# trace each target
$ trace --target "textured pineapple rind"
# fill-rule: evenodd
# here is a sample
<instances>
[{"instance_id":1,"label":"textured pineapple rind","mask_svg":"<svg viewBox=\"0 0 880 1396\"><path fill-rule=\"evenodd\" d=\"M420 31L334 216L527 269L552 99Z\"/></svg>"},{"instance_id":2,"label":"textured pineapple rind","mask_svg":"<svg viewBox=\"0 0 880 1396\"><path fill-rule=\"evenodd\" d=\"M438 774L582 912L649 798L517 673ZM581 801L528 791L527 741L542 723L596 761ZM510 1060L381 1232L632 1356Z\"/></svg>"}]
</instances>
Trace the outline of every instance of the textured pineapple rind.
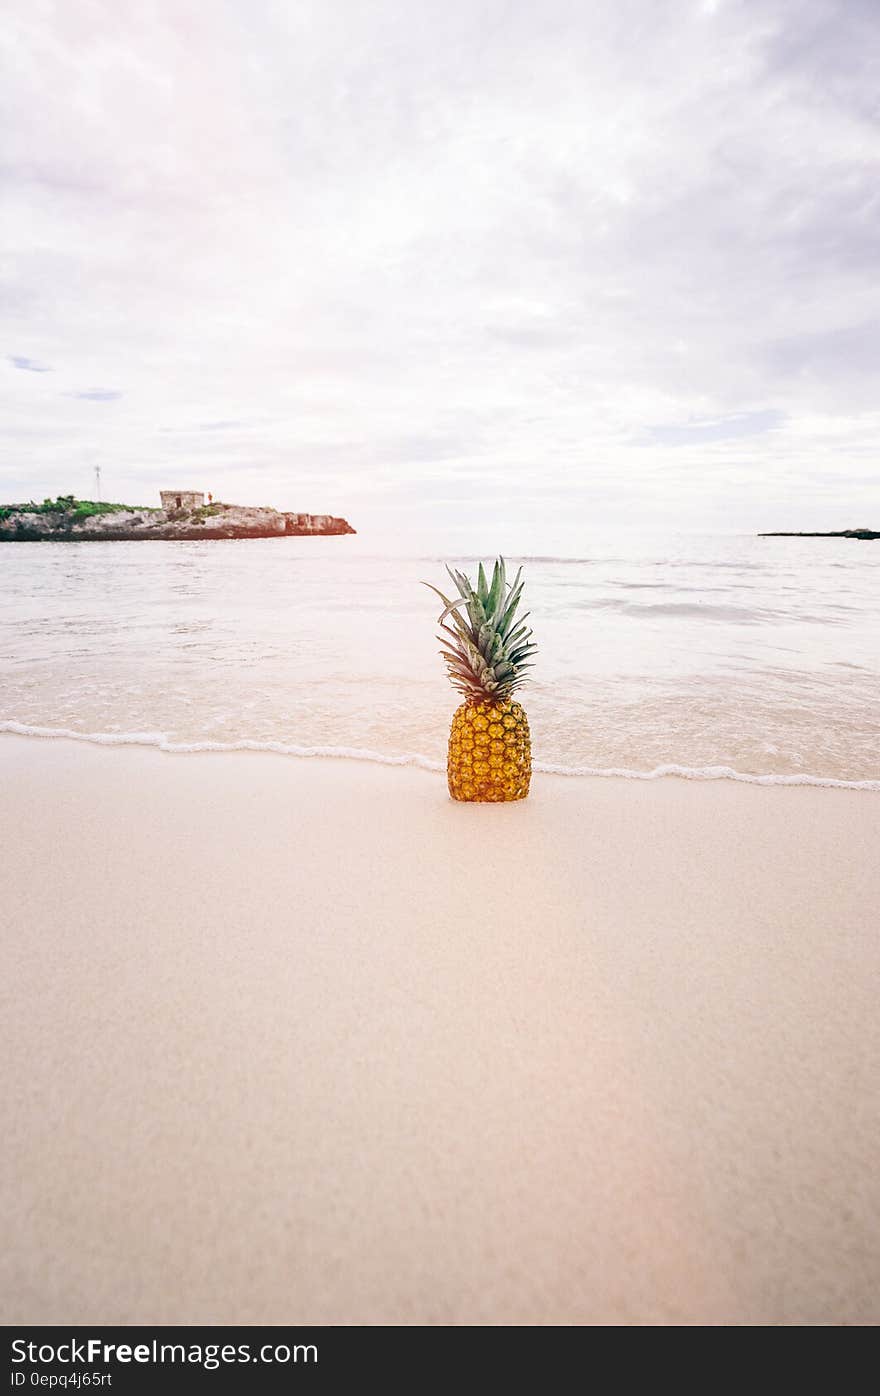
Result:
<instances>
[{"instance_id":1,"label":"textured pineapple rind","mask_svg":"<svg viewBox=\"0 0 880 1396\"><path fill-rule=\"evenodd\" d=\"M454 800L477 802L502 802L523 799L528 795L531 772L531 756L529 726L525 712L520 704L510 699L467 699L455 712L450 733L447 768L449 793Z\"/></svg>"}]
</instances>

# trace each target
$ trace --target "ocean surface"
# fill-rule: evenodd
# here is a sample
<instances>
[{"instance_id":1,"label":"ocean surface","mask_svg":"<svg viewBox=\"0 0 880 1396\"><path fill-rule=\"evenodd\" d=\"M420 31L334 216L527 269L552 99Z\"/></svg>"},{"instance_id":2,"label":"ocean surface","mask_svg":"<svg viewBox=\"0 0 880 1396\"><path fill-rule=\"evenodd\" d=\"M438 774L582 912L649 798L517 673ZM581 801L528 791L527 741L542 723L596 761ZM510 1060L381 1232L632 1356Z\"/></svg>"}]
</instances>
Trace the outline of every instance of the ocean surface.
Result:
<instances>
[{"instance_id":1,"label":"ocean surface","mask_svg":"<svg viewBox=\"0 0 880 1396\"><path fill-rule=\"evenodd\" d=\"M435 639L438 602L419 580L445 585L444 561L469 569L474 558L371 556L368 540L361 537L214 542L38 543L0 546L0 730L155 744L167 749L257 747L298 755L332 754L443 767L449 722L457 700L448 684ZM509 558L525 567L527 603L539 650L533 681L523 693L538 767L573 774L679 775L880 785L880 543L844 540L682 537L601 545L577 558Z\"/></svg>"}]
</instances>

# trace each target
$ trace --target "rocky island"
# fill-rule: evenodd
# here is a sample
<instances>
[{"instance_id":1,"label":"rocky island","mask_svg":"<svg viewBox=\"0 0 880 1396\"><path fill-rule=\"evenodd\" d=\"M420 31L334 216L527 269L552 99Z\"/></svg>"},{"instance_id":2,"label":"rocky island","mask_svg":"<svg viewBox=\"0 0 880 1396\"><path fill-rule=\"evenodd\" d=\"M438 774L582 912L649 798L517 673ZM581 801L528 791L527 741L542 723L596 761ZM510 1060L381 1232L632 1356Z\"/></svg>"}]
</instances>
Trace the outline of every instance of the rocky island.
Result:
<instances>
[{"instance_id":1,"label":"rocky island","mask_svg":"<svg viewBox=\"0 0 880 1396\"><path fill-rule=\"evenodd\" d=\"M191 491L161 491L162 507L141 507L81 500L69 495L42 502L0 506L0 541L63 541L204 540L352 534L356 532L345 519L332 516L282 512L270 507L241 506L205 500L202 494Z\"/></svg>"},{"instance_id":2,"label":"rocky island","mask_svg":"<svg viewBox=\"0 0 880 1396\"><path fill-rule=\"evenodd\" d=\"M773 532L759 533L757 537L811 537L834 538L851 538L861 540L873 540L880 539L880 533L867 528L860 528L840 531L818 532Z\"/></svg>"}]
</instances>

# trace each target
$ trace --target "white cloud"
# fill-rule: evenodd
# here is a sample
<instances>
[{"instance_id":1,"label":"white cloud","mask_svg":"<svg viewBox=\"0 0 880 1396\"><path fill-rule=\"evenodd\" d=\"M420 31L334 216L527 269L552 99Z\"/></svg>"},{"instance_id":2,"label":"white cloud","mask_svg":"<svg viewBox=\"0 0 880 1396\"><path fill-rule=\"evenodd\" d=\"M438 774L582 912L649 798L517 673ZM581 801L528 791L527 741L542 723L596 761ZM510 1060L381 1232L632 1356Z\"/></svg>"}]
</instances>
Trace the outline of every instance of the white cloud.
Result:
<instances>
[{"instance_id":1,"label":"white cloud","mask_svg":"<svg viewBox=\"0 0 880 1396\"><path fill-rule=\"evenodd\" d=\"M246 0L222 6L44 1L3 20L2 179L5 211L0 290L8 369L0 372L0 494L86 493L92 464L103 465L106 492L144 500L178 478L233 498L347 513L367 534L405 530L457 542L503 522L507 546L558 547L590 526L657 522L665 510L688 526L844 525L876 508L877 480L867 465L878 444L872 367L880 331L875 197L880 149L872 99L880 22L868 0L770 0L752 3L466 3ZM17 373L11 363L53 365L53 373Z\"/></svg>"}]
</instances>

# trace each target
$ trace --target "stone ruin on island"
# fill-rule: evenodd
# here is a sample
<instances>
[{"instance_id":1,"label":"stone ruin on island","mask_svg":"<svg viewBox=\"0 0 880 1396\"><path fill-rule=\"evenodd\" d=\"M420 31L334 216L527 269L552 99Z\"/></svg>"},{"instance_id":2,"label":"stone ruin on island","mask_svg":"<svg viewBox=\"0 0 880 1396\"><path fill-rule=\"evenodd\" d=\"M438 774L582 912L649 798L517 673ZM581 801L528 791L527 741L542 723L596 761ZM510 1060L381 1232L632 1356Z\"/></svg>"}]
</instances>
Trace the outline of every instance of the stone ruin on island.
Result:
<instances>
[{"instance_id":1,"label":"stone ruin on island","mask_svg":"<svg viewBox=\"0 0 880 1396\"><path fill-rule=\"evenodd\" d=\"M160 490L160 496L162 509L167 512L172 512L183 509L194 509L203 507L205 503L205 496L203 492L180 490Z\"/></svg>"}]
</instances>

